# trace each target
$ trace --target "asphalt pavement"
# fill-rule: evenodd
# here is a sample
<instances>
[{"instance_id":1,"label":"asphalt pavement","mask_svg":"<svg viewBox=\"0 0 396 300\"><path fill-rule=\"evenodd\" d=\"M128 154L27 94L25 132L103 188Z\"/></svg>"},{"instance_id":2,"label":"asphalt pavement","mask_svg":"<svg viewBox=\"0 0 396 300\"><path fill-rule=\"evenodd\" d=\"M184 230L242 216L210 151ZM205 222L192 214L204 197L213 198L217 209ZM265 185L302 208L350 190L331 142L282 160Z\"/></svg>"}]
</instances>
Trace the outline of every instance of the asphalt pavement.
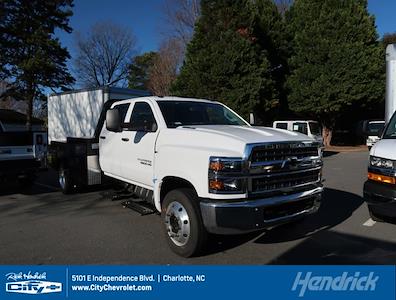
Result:
<instances>
[{"instance_id":1,"label":"asphalt pavement","mask_svg":"<svg viewBox=\"0 0 396 300\"><path fill-rule=\"evenodd\" d=\"M56 182L56 174L49 172L41 175L36 184L30 188L23 189L15 184L0 184L0 264L176 264L180 265L189 264L396 264L396 225L371 221L362 196L363 184L366 178L368 151L346 153L329 153L325 160L324 175L326 187L322 206L318 214L310 216L303 221L296 224L282 226L269 230L241 236L212 236L207 252L202 256L188 259L177 256L167 246L161 227L160 217L156 214L144 216L122 206L119 201L111 201L112 190L99 190L70 195L64 195L60 192Z\"/></svg>"}]
</instances>

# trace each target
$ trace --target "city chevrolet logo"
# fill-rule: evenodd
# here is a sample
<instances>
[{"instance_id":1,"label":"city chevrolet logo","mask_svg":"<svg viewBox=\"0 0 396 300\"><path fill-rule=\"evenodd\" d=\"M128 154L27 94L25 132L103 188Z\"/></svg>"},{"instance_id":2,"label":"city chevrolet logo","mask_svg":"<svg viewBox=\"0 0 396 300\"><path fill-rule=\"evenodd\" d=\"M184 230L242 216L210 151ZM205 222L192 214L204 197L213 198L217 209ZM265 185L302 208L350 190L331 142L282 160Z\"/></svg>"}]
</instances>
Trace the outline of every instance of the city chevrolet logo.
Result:
<instances>
[{"instance_id":1,"label":"city chevrolet logo","mask_svg":"<svg viewBox=\"0 0 396 300\"><path fill-rule=\"evenodd\" d=\"M6 275L7 280L12 282L6 282L6 292L10 293L33 294L33 295L42 294L62 292L62 283L46 281L46 273L26 273L19 272L21 273L10 273Z\"/></svg>"}]
</instances>

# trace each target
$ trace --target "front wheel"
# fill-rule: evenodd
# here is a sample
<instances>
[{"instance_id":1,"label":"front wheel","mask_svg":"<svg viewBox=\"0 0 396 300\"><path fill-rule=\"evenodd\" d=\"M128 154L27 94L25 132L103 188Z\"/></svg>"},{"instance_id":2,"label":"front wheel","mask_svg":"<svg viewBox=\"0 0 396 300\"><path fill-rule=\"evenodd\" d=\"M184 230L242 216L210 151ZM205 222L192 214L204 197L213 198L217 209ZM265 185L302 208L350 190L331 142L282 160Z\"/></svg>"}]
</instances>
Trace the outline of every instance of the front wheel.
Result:
<instances>
[{"instance_id":1,"label":"front wheel","mask_svg":"<svg viewBox=\"0 0 396 300\"><path fill-rule=\"evenodd\" d=\"M161 213L164 224L165 233L167 238L167 242L172 250L179 255L185 257L190 257L199 254L204 248L207 238L207 233L202 221L198 200L195 192L191 189L184 188L171 191L165 196L162 207L162 213Z\"/></svg>"}]
</instances>

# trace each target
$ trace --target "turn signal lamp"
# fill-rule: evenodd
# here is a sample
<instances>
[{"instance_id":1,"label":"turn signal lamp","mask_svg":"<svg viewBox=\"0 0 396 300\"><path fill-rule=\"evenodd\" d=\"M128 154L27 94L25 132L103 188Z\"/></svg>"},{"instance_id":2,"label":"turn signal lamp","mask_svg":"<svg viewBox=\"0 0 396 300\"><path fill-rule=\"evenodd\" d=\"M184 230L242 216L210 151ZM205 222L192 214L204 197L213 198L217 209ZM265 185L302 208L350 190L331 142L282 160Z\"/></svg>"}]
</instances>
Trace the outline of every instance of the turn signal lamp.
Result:
<instances>
[{"instance_id":1,"label":"turn signal lamp","mask_svg":"<svg viewBox=\"0 0 396 300\"><path fill-rule=\"evenodd\" d=\"M396 184L396 178L394 177L386 176L369 172L368 175L368 179L371 180L383 183L392 184Z\"/></svg>"},{"instance_id":2,"label":"turn signal lamp","mask_svg":"<svg viewBox=\"0 0 396 300\"><path fill-rule=\"evenodd\" d=\"M209 180L209 187L211 190L215 190L219 191L224 190L224 182L217 180L213 179L215 180Z\"/></svg>"}]
</instances>

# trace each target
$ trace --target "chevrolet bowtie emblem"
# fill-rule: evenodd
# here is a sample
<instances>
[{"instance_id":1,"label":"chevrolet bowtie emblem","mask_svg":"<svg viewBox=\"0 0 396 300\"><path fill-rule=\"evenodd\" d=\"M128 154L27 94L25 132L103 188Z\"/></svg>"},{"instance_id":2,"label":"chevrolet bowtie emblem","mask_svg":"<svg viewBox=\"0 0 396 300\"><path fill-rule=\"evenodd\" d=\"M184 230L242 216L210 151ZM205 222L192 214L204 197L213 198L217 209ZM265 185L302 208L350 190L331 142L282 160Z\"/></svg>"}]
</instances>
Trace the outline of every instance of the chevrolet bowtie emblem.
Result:
<instances>
[{"instance_id":1,"label":"chevrolet bowtie emblem","mask_svg":"<svg viewBox=\"0 0 396 300\"><path fill-rule=\"evenodd\" d=\"M285 159L282 163L281 167L282 169L286 167L287 164L290 167L296 167L297 161L298 163L298 158L296 157L289 157Z\"/></svg>"}]
</instances>

